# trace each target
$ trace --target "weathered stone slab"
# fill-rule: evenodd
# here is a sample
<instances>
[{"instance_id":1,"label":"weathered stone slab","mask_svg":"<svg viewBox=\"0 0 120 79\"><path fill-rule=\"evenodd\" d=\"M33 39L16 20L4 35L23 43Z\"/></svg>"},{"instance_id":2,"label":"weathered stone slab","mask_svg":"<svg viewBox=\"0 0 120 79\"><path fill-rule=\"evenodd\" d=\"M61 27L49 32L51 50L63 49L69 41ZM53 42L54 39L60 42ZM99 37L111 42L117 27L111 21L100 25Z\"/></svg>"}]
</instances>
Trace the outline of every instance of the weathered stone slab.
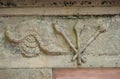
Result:
<instances>
[{"instance_id":1,"label":"weathered stone slab","mask_svg":"<svg viewBox=\"0 0 120 79\"><path fill-rule=\"evenodd\" d=\"M0 79L52 79L52 70L50 69L0 69Z\"/></svg>"},{"instance_id":2,"label":"weathered stone slab","mask_svg":"<svg viewBox=\"0 0 120 79\"><path fill-rule=\"evenodd\" d=\"M68 68L77 67L77 65L76 61L72 62L71 61L72 57L73 56L69 55L64 56L66 55L62 56L40 56L32 58L24 58L20 56L16 56L4 57L0 57L0 63L1 61L0 66L0 68L40 68L43 67L41 68L47 67L51 67L49 68L54 67L67 67Z\"/></svg>"},{"instance_id":3,"label":"weathered stone slab","mask_svg":"<svg viewBox=\"0 0 120 79\"><path fill-rule=\"evenodd\" d=\"M120 67L120 55L100 55L102 56L96 55L87 55L83 56L86 58L86 63L84 63L79 67L84 67L82 68L86 67L84 68L88 67L92 68L97 67L102 67L100 68L104 67L102 68L107 67Z\"/></svg>"},{"instance_id":4,"label":"weathered stone slab","mask_svg":"<svg viewBox=\"0 0 120 79\"><path fill-rule=\"evenodd\" d=\"M77 67L77 61L71 62L71 60L75 53L81 52L83 57L81 58L86 57L86 63L83 63L83 59L79 59L81 62L81 67L120 67L119 63L120 57L120 27L119 28L120 22L120 16L108 16L110 17L104 16L82 16L74 17L76 16L60 17L49 17L33 16L29 17L25 16L27 17L1 17L0 20L0 63L1 61L0 66L2 68L24 68L29 67L27 68L32 68L37 67L35 68L44 67Z\"/></svg>"},{"instance_id":5,"label":"weathered stone slab","mask_svg":"<svg viewBox=\"0 0 120 79\"><path fill-rule=\"evenodd\" d=\"M90 68L94 67L92 68L97 67L120 67L120 55L105 55L101 56L97 55L92 55L88 54L90 55L84 55L85 59L86 57L86 61L85 63L81 63L83 64L79 66L78 67L76 61L72 62L71 61L72 56L71 55L61 56L53 56L55 57L51 56L53 57L49 56L41 56L33 58L29 58L17 57L19 56L15 57L11 56L12 57L5 58L1 57L3 58L0 58L0 68L39 68L43 67L41 68L47 67L52 68L50 67L57 68L55 67L66 68L78 68L76 67L85 68L90 67Z\"/></svg>"}]
</instances>

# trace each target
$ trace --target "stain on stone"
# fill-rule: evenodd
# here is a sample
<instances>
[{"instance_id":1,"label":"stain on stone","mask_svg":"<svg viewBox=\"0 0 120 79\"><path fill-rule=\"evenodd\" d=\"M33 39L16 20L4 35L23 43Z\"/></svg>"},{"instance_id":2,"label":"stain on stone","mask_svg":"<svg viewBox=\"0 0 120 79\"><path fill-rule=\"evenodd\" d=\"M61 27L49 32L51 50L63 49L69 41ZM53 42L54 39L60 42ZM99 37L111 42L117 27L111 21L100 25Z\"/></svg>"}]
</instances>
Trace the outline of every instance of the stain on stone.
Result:
<instances>
[{"instance_id":1,"label":"stain on stone","mask_svg":"<svg viewBox=\"0 0 120 79\"><path fill-rule=\"evenodd\" d=\"M92 4L92 2L88 2L88 4Z\"/></svg>"},{"instance_id":2,"label":"stain on stone","mask_svg":"<svg viewBox=\"0 0 120 79\"><path fill-rule=\"evenodd\" d=\"M55 2L53 2L53 5L57 5L57 3Z\"/></svg>"},{"instance_id":3,"label":"stain on stone","mask_svg":"<svg viewBox=\"0 0 120 79\"><path fill-rule=\"evenodd\" d=\"M5 2L7 3L1 2L0 3L0 7L16 7L16 4L11 2Z\"/></svg>"},{"instance_id":4,"label":"stain on stone","mask_svg":"<svg viewBox=\"0 0 120 79\"><path fill-rule=\"evenodd\" d=\"M0 7L2 7L7 6L2 2L0 2Z\"/></svg>"},{"instance_id":5,"label":"stain on stone","mask_svg":"<svg viewBox=\"0 0 120 79\"><path fill-rule=\"evenodd\" d=\"M113 3L109 1L108 1L103 1L102 0L101 5L108 5Z\"/></svg>"},{"instance_id":6,"label":"stain on stone","mask_svg":"<svg viewBox=\"0 0 120 79\"><path fill-rule=\"evenodd\" d=\"M101 56L99 53L98 56Z\"/></svg>"},{"instance_id":7,"label":"stain on stone","mask_svg":"<svg viewBox=\"0 0 120 79\"><path fill-rule=\"evenodd\" d=\"M4 5L3 2L0 2L0 5Z\"/></svg>"},{"instance_id":8,"label":"stain on stone","mask_svg":"<svg viewBox=\"0 0 120 79\"><path fill-rule=\"evenodd\" d=\"M87 1L81 1L81 5L91 5L92 3L93 2Z\"/></svg>"},{"instance_id":9,"label":"stain on stone","mask_svg":"<svg viewBox=\"0 0 120 79\"><path fill-rule=\"evenodd\" d=\"M69 1L64 1L63 4L65 6L71 6L77 3L75 2L77 1L71 1L67 2Z\"/></svg>"},{"instance_id":10,"label":"stain on stone","mask_svg":"<svg viewBox=\"0 0 120 79\"><path fill-rule=\"evenodd\" d=\"M16 7L16 4L11 2L7 2L6 5L9 7Z\"/></svg>"},{"instance_id":11,"label":"stain on stone","mask_svg":"<svg viewBox=\"0 0 120 79\"><path fill-rule=\"evenodd\" d=\"M46 6L51 7L49 6L63 7L67 7L76 6L74 7L78 6L76 7L81 6L92 6L90 7L97 6L119 6L120 5L119 0L97 0L99 1L91 0L60 0L62 1L58 0L55 0L46 2L42 0L43 1L35 0L30 1L28 0L18 0L20 1L15 0L9 1L11 0L0 0L0 7L16 7L17 4L19 7L26 6L38 6L42 7Z\"/></svg>"},{"instance_id":12,"label":"stain on stone","mask_svg":"<svg viewBox=\"0 0 120 79\"><path fill-rule=\"evenodd\" d=\"M35 0L35 3L38 3L38 0Z\"/></svg>"}]
</instances>

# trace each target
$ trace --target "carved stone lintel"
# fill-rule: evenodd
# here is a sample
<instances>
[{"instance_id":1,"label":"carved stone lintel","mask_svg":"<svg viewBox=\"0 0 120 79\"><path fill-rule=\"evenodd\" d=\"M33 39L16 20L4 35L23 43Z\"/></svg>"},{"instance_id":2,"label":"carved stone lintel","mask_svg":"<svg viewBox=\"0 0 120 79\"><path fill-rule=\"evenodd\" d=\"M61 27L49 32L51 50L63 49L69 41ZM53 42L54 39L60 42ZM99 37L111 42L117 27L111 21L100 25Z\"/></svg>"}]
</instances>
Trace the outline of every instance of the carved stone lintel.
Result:
<instances>
[{"instance_id":1,"label":"carved stone lintel","mask_svg":"<svg viewBox=\"0 0 120 79\"><path fill-rule=\"evenodd\" d=\"M22 38L13 38L15 37L12 37L16 35L15 33L12 33L8 30L9 28L7 25L5 29L5 34L6 40L10 42L11 43L17 44L18 45L20 50L21 50L21 54L26 57L34 57L39 55L41 50L44 53L42 54L51 55L60 55L60 52L58 51L51 51L44 48L44 45L43 47L40 40L39 31L34 27L30 29L25 30L27 33L28 31L28 33L22 36L20 37ZM76 23L73 25L73 29L76 37L77 44L77 48L75 48L75 47L71 41L70 37L69 39L65 32L63 28L59 26L54 24L54 23L51 24L53 31L57 32L57 33L63 37L63 38L68 44L74 52L75 55L73 56L72 61L73 61L77 59L79 66L80 64L85 62L85 60L82 55L86 49L100 34L105 32L107 30L102 28L101 30L101 27L98 27L97 31L86 43L80 51L80 36L82 33L84 27L82 28L77 28L76 26L78 22L74 22ZM22 31L19 33L22 34ZM20 27L20 29L24 29L22 28ZM12 36L11 36L12 34L14 35Z\"/></svg>"}]
</instances>

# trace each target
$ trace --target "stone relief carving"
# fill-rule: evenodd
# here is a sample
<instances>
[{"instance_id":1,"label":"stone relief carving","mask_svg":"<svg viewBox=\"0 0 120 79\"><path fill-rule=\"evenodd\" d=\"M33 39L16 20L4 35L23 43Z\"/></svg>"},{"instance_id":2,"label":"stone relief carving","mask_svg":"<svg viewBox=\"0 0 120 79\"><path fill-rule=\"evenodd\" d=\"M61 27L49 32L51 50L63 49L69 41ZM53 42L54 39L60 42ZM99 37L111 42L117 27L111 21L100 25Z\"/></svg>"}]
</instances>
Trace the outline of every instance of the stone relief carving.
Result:
<instances>
[{"instance_id":1,"label":"stone relief carving","mask_svg":"<svg viewBox=\"0 0 120 79\"><path fill-rule=\"evenodd\" d=\"M85 59L82 58L82 55L86 49L100 34L103 33L106 31L106 29L102 28L99 25L97 30L96 33L85 44L81 50L79 50L81 48L78 46L78 52L76 52L76 55L75 54L72 60L75 60L76 58L78 58L78 64L81 64L82 61L83 63L85 62ZM80 43L78 42L78 45L80 45ZM81 31L82 31L82 30ZM78 38L78 37L77 37ZM79 39L78 39L79 40Z\"/></svg>"},{"instance_id":2,"label":"stone relief carving","mask_svg":"<svg viewBox=\"0 0 120 79\"><path fill-rule=\"evenodd\" d=\"M97 31L96 32L86 43L83 47L81 51L80 48L80 46L79 37L83 30L83 28L80 29L76 27L77 21L73 27L75 28L73 29L75 32L77 40L76 39L77 43L78 47L77 45L78 49L77 50L73 44L72 44L70 39L66 36L65 32L61 29L63 28L57 27L54 25L54 29L60 34L61 34L66 41L69 45L71 48L71 50L72 48L75 53L74 57L72 59L73 62L76 58L78 58L78 62L79 66L83 61L84 64L85 60L82 56L81 56L84 52L87 47L97 38L100 34L105 32L107 30L103 28L102 29L99 25Z\"/></svg>"},{"instance_id":3,"label":"stone relief carving","mask_svg":"<svg viewBox=\"0 0 120 79\"><path fill-rule=\"evenodd\" d=\"M44 30L44 28L39 28L39 25L37 28L37 25L33 23L32 25L29 24L35 20L32 21L24 22L17 26L15 27L16 26L12 26L14 27L6 25L5 30L5 37L8 42L13 43L17 45L21 51L21 54L27 57L33 57L39 55L41 53L41 54L54 55L65 54L64 50L62 53L61 50L56 48L55 45L51 44L55 42L52 42L57 39L53 38L52 33L51 35L51 30L49 30L49 26L47 30L48 33L44 33L39 31L43 31L45 32L46 30L46 26ZM54 49L53 49L49 47L54 47ZM43 26L45 23L47 22L43 23L42 24ZM50 28L52 25L53 24L50 24ZM51 45L49 46L47 48L47 45ZM42 51L43 53L39 52ZM25 25L28 24L28 26Z\"/></svg>"},{"instance_id":4,"label":"stone relief carving","mask_svg":"<svg viewBox=\"0 0 120 79\"><path fill-rule=\"evenodd\" d=\"M78 65L78 64L82 64L79 67L119 67L120 65L120 36L120 26L119 28L120 22L120 16L109 16L111 17L105 16L79 16L73 17L75 16L63 17L56 17L50 16L52 17L40 16L24 16L16 17L10 16L12 17L0 17L0 60L0 67L3 68L25 68L29 67L30 68L51 67L78 67ZM82 54L81 53L79 58L78 59L78 54L70 47L69 42L67 42L66 38L68 39L75 49L76 51L80 53L83 49L84 46L88 44L87 48L86 48ZM55 53L58 56L48 55L38 47L39 44L47 51ZM93 42L89 43L86 42L94 37L98 33L100 29L104 31L106 30L107 32L100 33L100 35L96 37L94 38L96 38ZM21 38L25 38L20 42L16 43L18 42L13 41L13 39L17 41L23 39ZM36 37L39 42L38 44L36 43L35 39ZM83 59L84 61L86 63L83 63ZM64 36L61 34L64 33ZM32 36L33 34L35 38ZM25 51L23 49L24 47ZM97 27L100 26L102 27Z\"/></svg>"},{"instance_id":5,"label":"stone relief carving","mask_svg":"<svg viewBox=\"0 0 120 79\"><path fill-rule=\"evenodd\" d=\"M25 36L20 37L20 35L16 36L16 33L14 33L14 37L10 35L13 35L9 33L11 32L7 29L10 29L10 27L6 26L5 31L5 36L7 40L11 43L17 44L18 45L20 49L22 54L25 54L25 56L34 56L38 54L39 53L34 51L37 49L37 44L35 38L34 40L34 35L37 35L31 31L33 30L31 29L28 35L23 35ZM19 34L23 34L22 33L20 30L21 33L17 33ZM30 48L31 51L29 51ZM18 38L18 36L19 36L19 37ZM24 52L23 53L23 51L24 51ZM34 53L33 54L33 52L34 52Z\"/></svg>"},{"instance_id":6,"label":"stone relief carving","mask_svg":"<svg viewBox=\"0 0 120 79\"><path fill-rule=\"evenodd\" d=\"M22 55L26 57L34 57L39 55L41 50L44 53L42 54L51 55L59 55L62 53L59 51L50 51L50 50L45 48L42 44L42 42L44 40L39 39L43 37L40 36L39 30L40 31L38 27L34 26L28 26L24 27L20 26L19 27L17 26L16 28L12 28L11 26L6 25L5 30L5 34L4 32L6 40L17 45L18 45L18 46L20 50ZM76 37L77 47L76 49L76 47L71 41L71 39L67 36L66 32L65 32L63 27L58 25L55 23L49 23L51 29L52 27L53 33L54 33L58 35L62 36L63 39L74 52L74 57L73 55L72 61L76 60L77 59L79 66L82 62L83 63L86 61L82 56L87 47L102 33L103 33L107 30L106 29L101 27L102 26L98 26L98 28L96 30L95 34L90 38L89 39L82 48L81 50L80 47L80 36L84 30L85 26L81 27L77 27L76 25L78 22L77 20L73 25L73 30ZM63 54L65 53L63 52L62 52ZM11 29L13 30L10 30Z\"/></svg>"},{"instance_id":7,"label":"stone relief carving","mask_svg":"<svg viewBox=\"0 0 120 79\"><path fill-rule=\"evenodd\" d=\"M44 51L42 52L48 55L58 55L59 53L60 52L49 51L42 46L39 40L40 36L39 38L39 33L38 32L34 26L30 28L31 27L29 27L25 29L25 27L21 28L21 26L19 30L21 29L21 31L20 31L16 34L9 31L10 30L7 30L11 28L8 26L6 26L5 31L5 36L7 40L11 43L17 44L19 47L21 51L21 55L22 54L27 57L33 57L39 55L40 52L38 51ZM26 29L25 30L25 31L22 30ZM24 33L25 32L27 33Z\"/></svg>"}]
</instances>

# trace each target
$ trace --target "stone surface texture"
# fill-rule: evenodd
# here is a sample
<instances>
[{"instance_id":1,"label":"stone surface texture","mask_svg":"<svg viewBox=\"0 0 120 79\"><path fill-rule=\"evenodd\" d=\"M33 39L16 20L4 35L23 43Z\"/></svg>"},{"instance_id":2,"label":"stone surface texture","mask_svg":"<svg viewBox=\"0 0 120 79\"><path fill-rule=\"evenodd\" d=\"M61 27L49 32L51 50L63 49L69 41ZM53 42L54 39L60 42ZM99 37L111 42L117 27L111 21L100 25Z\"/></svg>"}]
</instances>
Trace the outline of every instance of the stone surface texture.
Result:
<instances>
[{"instance_id":1,"label":"stone surface texture","mask_svg":"<svg viewBox=\"0 0 120 79\"><path fill-rule=\"evenodd\" d=\"M82 57L84 57L86 62L79 66L80 67L120 67L120 26L119 28L120 22L120 15L115 15L117 16L82 16L54 17L32 16L26 17L28 16L12 17L0 17L0 68L31 68L38 67L36 68L43 67L74 67L78 67L76 60L75 62L71 61L72 57L74 56L75 52L71 46L72 45L77 51L82 49L86 43L95 33L99 27L102 28L106 29L106 32L105 32L101 34L88 46L87 47L82 55ZM80 30L82 30L81 34L80 35Z\"/></svg>"},{"instance_id":2,"label":"stone surface texture","mask_svg":"<svg viewBox=\"0 0 120 79\"><path fill-rule=\"evenodd\" d=\"M87 7L90 6L119 6L120 5L120 1L118 0L96 0L98 1L94 0L1 0L0 3L0 7L32 7L30 6L34 7L38 6L36 7L72 7L70 6L74 7L87 6Z\"/></svg>"},{"instance_id":3,"label":"stone surface texture","mask_svg":"<svg viewBox=\"0 0 120 79\"><path fill-rule=\"evenodd\" d=\"M52 70L50 69L0 69L0 79L52 79L52 72L51 74Z\"/></svg>"}]
</instances>

